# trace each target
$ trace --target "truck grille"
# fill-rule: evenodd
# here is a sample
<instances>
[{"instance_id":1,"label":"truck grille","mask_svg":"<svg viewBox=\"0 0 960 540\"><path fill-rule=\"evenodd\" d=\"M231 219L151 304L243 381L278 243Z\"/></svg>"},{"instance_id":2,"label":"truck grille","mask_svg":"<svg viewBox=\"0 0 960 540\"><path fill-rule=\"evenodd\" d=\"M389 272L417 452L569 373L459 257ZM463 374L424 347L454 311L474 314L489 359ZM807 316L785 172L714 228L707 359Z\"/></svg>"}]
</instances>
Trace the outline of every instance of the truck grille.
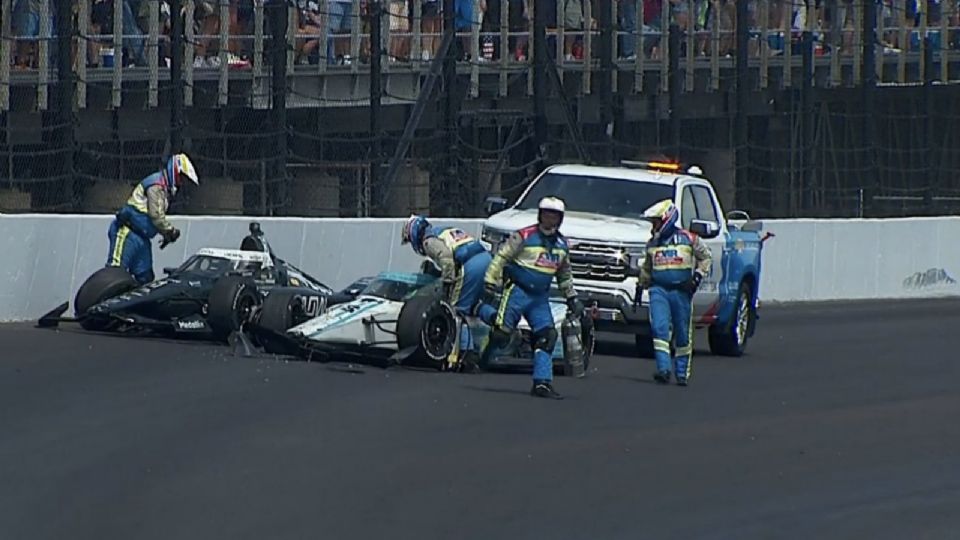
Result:
<instances>
[{"instance_id":1,"label":"truck grille","mask_svg":"<svg viewBox=\"0 0 960 540\"><path fill-rule=\"evenodd\" d=\"M569 239L572 245L570 249L570 257L574 278L598 281L620 282L626 280L629 269L630 253L641 253L645 245L631 243L584 241Z\"/></svg>"}]
</instances>

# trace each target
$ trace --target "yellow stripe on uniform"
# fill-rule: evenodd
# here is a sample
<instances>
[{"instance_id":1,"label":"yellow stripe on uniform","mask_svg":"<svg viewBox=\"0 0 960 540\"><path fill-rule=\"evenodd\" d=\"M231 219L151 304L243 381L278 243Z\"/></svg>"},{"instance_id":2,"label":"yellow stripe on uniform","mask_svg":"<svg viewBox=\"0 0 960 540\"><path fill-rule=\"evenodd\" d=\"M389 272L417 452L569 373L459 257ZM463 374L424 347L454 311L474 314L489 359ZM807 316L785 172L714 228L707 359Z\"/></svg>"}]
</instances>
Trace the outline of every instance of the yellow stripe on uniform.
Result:
<instances>
[{"instance_id":1,"label":"yellow stripe on uniform","mask_svg":"<svg viewBox=\"0 0 960 540\"><path fill-rule=\"evenodd\" d=\"M129 234L130 230L126 225L120 227L117 233L116 239L110 262L112 266L120 266L122 258L124 244Z\"/></svg>"},{"instance_id":2,"label":"yellow stripe on uniform","mask_svg":"<svg viewBox=\"0 0 960 540\"><path fill-rule=\"evenodd\" d=\"M684 376L688 381L692 371L693 341L694 326L693 325L693 311L691 308L690 320L688 324L688 346L684 348L688 355L686 368Z\"/></svg>"},{"instance_id":3,"label":"yellow stripe on uniform","mask_svg":"<svg viewBox=\"0 0 960 540\"><path fill-rule=\"evenodd\" d=\"M666 352L664 353L670 354L670 345L668 341L663 340L654 338L653 341L655 351Z\"/></svg>"},{"instance_id":4,"label":"yellow stripe on uniform","mask_svg":"<svg viewBox=\"0 0 960 540\"><path fill-rule=\"evenodd\" d=\"M512 284L507 287L502 296L498 311L497 313L496 324L497 327L502 327L510 297L515 286Z\"/></svg>"},{"instance_id":5,"label":"yellow stripe on uniform","mask_svg":"<svg viewBox=\"0 0 960 540\"><path fill-rule=\"evenodd\" d=\"M451 297L450 302L451 306L455 306L459 302L462 292L465 276L465 272L461 269L458 276L454 282L454 286L451 293Z\"/></svg>"}]
</instances>

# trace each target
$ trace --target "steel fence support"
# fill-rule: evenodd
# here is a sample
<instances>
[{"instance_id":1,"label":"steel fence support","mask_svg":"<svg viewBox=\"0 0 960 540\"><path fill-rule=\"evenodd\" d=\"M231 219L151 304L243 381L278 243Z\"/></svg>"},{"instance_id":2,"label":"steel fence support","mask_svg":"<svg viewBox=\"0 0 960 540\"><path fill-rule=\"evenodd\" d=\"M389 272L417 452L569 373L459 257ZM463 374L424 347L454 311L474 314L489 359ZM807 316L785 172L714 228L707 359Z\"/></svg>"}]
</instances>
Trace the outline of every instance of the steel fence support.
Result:
<instances>
[{"instance_id":1,"label":"steel fence support","mask_svg":"<svg viewBox=\"0 0 960 540\"><path fill-rule=\"evenodd\" d=\"M182 131L184 127L184 88L183 73L184 51L184 18L180 15L182 4L181 0L170 0L171 20L171 51L170 74L171 100L171 120L169 142L170 146L169 150L170 156L183 151L183 142Z\"/></svg>"},{"instance_id":2,"label":"steel fence support","mask_svg":"<svg viewBox=\"0 0 960 540\"><path fill-rule=\"evenodd\" d=\"M380 0L372 0L368 6L370 15L371 53L370 96L369 122L371 138L369 184L373 199L377 200L379 191L383 189L379 182L382 159L382 129L381 125L382 83L382 57L383 53L382 28L383 7Z\"/></svg>"},{"instance_id":3,"label":"steel fence support","mask_svg":"<svg viewBox=\"0 0 960 540\"><path fill-rule=\"evenodd\" d=\"M457 176L459 151L458 138L458 120L457 77L456 64L458 55L463 49L461 40L456 34L456 24L455 16L456 4L455 0L442 0L444 34L452 36L452 43L443 56L443 77L444 83L443 106L443 119L447 145L443 167L443 176L438 190L431 189L441 195L440 205L450 205L455 191L451 184Z\"/></svg>"},{"instance_id":4,"label":"steel fence support","mask_svg":"<svg viewBox=\"0 0 960 540\"><path fill-rule=\"evenodd\" d=\"M864 205L860 213L866 213L870 203L878 192L879 182L876 155L876 144L874 131L875 125L875 98L877 82L875 49L876 41L876 3L872 0L863 0L861 74L862 72L862 135L865 152L863 168L865 172L867 180L863 195Z\"/></svg>"},{"instance_id":5,"label":"steel fence support","mask_svg":"<svg viewBox=\"0 0 960 540\"><path fill-rule=\"evenodd\" d=\"M813 183L815 148L814 140L815 136L814 124L813 87L814 70L813 61L813 35L809 28L809 17L807 27L803 32L801 38L802 71L800 100L801 104L801 159L802 167L801 171L800 198L802 211L810 209L814 198Z\"/></svg>"},{"instance_id":6,"label":"steel fence support","mask_svg":"<svg viewBox=\"0 0 960 540\"><path fill-rule=\"evenodd\" d=\"M749 70L748 61L749 29L746 23L748 19L748 0L736 0L736 98L734 134L735 156L735 176L734 205L738 207L743 206L744 201L742 195L747 187L749 179L749 132L747 104L749 99Z\"/></svg>"},{"instance_id":7,"label":"steel fence support","mask_svg":"<svg viewBox=\"0 0 960 540\"><path fill-rule=\"evenodd\" d=\"M271 39L272 83L271 123L275 136L275 152L271 157L274 162L274 167L271 175L275 181L279 179L282 188L286 188L286 170L288 146L287 133L287 85L288 43L286 38L288 30L289 15L288 11L289 7L286 1L273 0L269 5L272 41Z\"/></svg>"},{"instance_id":8,"label":"steel fence support","mask_svg":"<svg viewBox=\"0 0 960 540\"><path fill-rule=\"evenodd\" d=\"M70 199L62 202L71 204L74 209L78 206L75 202L79 199L73 196L74 164L74 117L73 113L74 99L74 75L72 63L72 48L75 31L71 2L61 1L56 3L58 31L57 38L57 72L58 76L57 95L58 127L60 134L57 143L64 152L61 156L62 164L62 173L66 179L62 193L66 193Z\"/></svg>"},{"instance_id":9,"label":"steel fence support","mask_svg":"<svg viewBox=\"0 0 960 540\"><path fill-rule=\"evenodd\" d=\"M670 155L675 158L680 158L680 98L683 72L680 71L679 63L681 48L681 31L677 23L670 24L668 37L669 41L668 51L669 75L668 95L669 105L669 112L668 145L671 149Z\"/></svg>"},{"instance_id":10,"label":"steel fence support","mask_svg":"<svg viewBox=\"0 0 960 540\"><path fill-rule=\"evenodd\" d=\"M546 36L547 16L548 12L546 6L549 0L535 0L533 35L533 92L534 126L535 144L538 151L542 157L547 153L546 147L548 142L548 124L546 116L546 104L548 99L547 74L547 62L551 60L547 50ZM502 9L508 8L505 1Z\"/></svg>"},{"instance_id":11,"label":"steel fence support","mask_svg":"<svg viewBox=\"0 0 960 540\"><path fill-rule=\"evenodd\" d=\"M600 122L605 130L607 144L601 154L601 158L604 162L612 164L616 155L613 146L613 137L615 122L613 101L615 93L615 71L614 54L615 50L614 15L615 2L601 2L598 8L597 18L600 31L600 47L601 75L599 79L599 91L601 99L601 109Z\"/></svg>"},{"instance_id":12,"label":"steel fence support","mask_svg":"<svg viewBox=\"0 0 960 540\"><path fill-rule=\"evenodd\" d=\"M442 68L445 62L445 56L451 47L455 38L453 34L445 32L436 57L432 61L427 77L423 84L410 116L405 125L403 133L397 145L382 183L383 187L382 192L376 200L375 206L381 208L385 205L391 194L399 168L412 142L428 104L434 101L433 93L441 76Z\"/></svg>"}]
</instances>

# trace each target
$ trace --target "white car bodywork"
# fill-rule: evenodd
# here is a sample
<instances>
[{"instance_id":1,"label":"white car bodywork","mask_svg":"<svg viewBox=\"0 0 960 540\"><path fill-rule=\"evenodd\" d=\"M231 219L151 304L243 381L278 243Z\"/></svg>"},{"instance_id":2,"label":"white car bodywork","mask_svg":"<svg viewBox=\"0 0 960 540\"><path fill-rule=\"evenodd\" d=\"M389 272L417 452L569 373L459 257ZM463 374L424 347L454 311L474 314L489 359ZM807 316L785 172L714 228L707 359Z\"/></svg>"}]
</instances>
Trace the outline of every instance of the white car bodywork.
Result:
<instances>
[{"instance_id":1,"label":"white car bodywork","mask_svg":"<svg viewBox=\"0 0 960 540\"><path fill-rule=\"evenodd\" d=\"M397 324L404 302L365 292L349 302L332 306L324 313L289 329L286 334L294 339L311 341L319 344L335 346L372 348L386 352L395 352L399 350L395 333ZM483 323L472 317L466 317L464 321L471 332L474 342L480 347L485 346L489 328ZM567 314L567 306L561 298L551 299L551 309L556 329L559 335L562 323ZM522 332L529 331L530 327L526 320L521 318L517 328ZM460 342L458 335L458 347Z\"/></svg>"}]
</instances>

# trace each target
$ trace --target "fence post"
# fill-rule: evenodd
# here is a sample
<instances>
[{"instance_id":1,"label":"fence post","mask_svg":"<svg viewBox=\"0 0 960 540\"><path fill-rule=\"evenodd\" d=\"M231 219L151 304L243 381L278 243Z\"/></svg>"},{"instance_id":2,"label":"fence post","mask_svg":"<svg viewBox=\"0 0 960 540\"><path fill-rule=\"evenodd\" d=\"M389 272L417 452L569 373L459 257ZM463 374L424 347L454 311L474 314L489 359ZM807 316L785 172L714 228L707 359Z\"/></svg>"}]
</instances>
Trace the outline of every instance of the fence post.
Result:
<instances>
[{"instance_id":1,"label":"fence post","mask_svg":"<svg viewBox=\"0 0 960 540\"><path fill-rule=\"evenodd\" d=\"M814 69L813 60L813 35L810 29L811 21L810 14L811 10L808 10L807 22L803 31L801 44L802 52L801 107L801 123L802 129L801 154L802 172L800 190L801 212L810 209L814 198L813 190L813 179L815 151L814 139L815 135L814 125L813 88Z\"/></svg>"},{"instance_id":2,"label":"fence post","mask_svg":"<svg viewBox=\"0 0 960 540\"><path fill-rule=\"evenodd\" d=\"M863 167L869 180L862 196L861 217L869 212L865 205L876 195L879 184L878 171L875 150L874 124L875 118L875 98L877 81L875 48L876 40L876 6L874 0L863 0L862 57L861 73L863 74L862 91L862 132L863 144L866 153Z\"/></svg>"},{"instance_id":3,"label":"fence post","mask_svg":"<svg viewBox=\"0 0 960 540\"><path fill-rule=\"evenodd\" d=\"M680 27L675 23L671 23L669 27L669 42L668 51L669 73L669 92L668 96L669 102L669 145L672 149L672 157L676 159L680 158L680 121L679 112L680 106L679 102L682 82L682 74L679 68L679 62L681 46Z\"/></svg>"},{"instance_id":4,"label":"fence post","mask_svg":"<svg viewBox=\"0 0 960 540\"><path fill-rule=\"evenodd\" d=\"M921 28L922 38L924 44L922 60L923 64L924 82L922 98L924 106L924 113L926 154L925 159L926 175L926 182L924 196L924 207L929 214L934 214L933 201L934 191L939 182L938 173L940 169L935 163L936 153L934 143L937 137L934 131L935 123L933 119L936 112L934 105L933 83L936 77L934 70L934 46L925 28ZM922 1L922 6L924 21L929 25L929 1ZM946 49L941 52L941 62L943 62L944 53ZM948 35L943 35L941 39L945 42Z\"/></svg>"},{"instance_id":5,"label":"fence post","mask_svg":"<svg viewBox=\"0 0 960 540\"><path fill-rule=\"evenodd\" d=\"M533 103L535 128L535 142L537 151L542 155L546 155L546 146L548 142L548 131L546 113L546 103L548 98L547 85L547 67L546 62L550 61L550 56L547 51L546 39L547 11L545 0L535 0L533 36L533 89L534 99ZM505 5L500 9L506 9Z\"/></svg>"},{"instance_id":6,"label":"fence post","mask_svg":"<svg viewBox=\"0 0 960 540\"><path fill-rule=\"evenodd\" d=\"M747 104L749 97L749 73L748 61L749 29L746 23L748 19L748 0L736 0L736 22L735 26L736 36L736 114L734 130L735 158L735 181L734 196L735 206L742 207L744 203L742 195L747 186L749 177L748 120Z\"/></svg>"},{"instance_id":7,"label":"fence post","mask_svg":"<svg viewBox=\"0 0 960 540\"><path fill-rule=\"evenodd\" d=\"M58 144L64 151L62 157L62 169L65 180L62 184L67 188L64 192L71 198L63 203L73 203L75 208L79 206L76 202L77 198L72 196L73 192L74 170L74 120L73 116L74 96L74 73L72 67L72 45L74 36L76 32L73 24L72 3L67 1L61 1L57 3L57 12L58 34L57 38L58 100L58 120L60 135Z\"/></svg>"},{"instance_id":8,"label":"fence post","mask_svg":"<svg viewBox=\"0 0 960 540\"><path fill-rule=\"evenodd\" d=\"M369 119L370 131L372 139L369 178L369 185L372 192L371 196L372 200L379 200L379 192L382 188L379 184L380 170L382 159L381 111L382 89L382 20L383 14L381 0L372 0L369 6L370 13L371 51L370 99Z\"/></svg>"},{"instance_id":9,"label":"fence post","mask_svg":"<svg viewBox=\"0 0 960 540\"><path fill-rule=\"evenodd\" d=\"M289 15L287 2L283 0L271 0L270 5L270 18L272 41L271 59L272 65L272 98L271 109L272 127L275 134L275 151L271 158L274 162L274 167L271 175L273 180L280 180L280 186L286 187L287 139L287 72L288 48L287 39Z\"/></svg>"},{"instance_id":10,"label":"fence post","mask_svg":"<svg viewBox=\"0 0 960 540\"><path fill-rule=\"evenodd\" d=\"M455 208L453 199L457 194L457 190L453 188L453 182L457 175L459 150L458 137L457 98L457 78L456 65L458 53L463 50L460 38L456 36L455 12L456 6L455 0L442 0L444 34L451 36L452 40L443 60L444 100L444 118L447 150L443 170L443 181L442 186L438 193L442 194L439 204L448 209ZM431 207L435 203L431 199Z\"/></svg>"},{"instance_id":11,"label":"fence post","mask_svg":"<svg viewBox=\"0 0 960 540\"><path fill-rule=\"evenodd\" d=\"M182 132L184 125L183 115L184 101L183 69L184 55L184 20L181 14L181 0L170 0L171 20L171 52L170 73L171 95L171 128L169 140L170 144L170 156L183 151L183 141Z\"/></svg>"},{"instance_id":12,"label":"fence post","mask_svg":"<svg viewBox=\"0 0 960 540\"><path fill-rule=\"evenodd\" d=\"M598 23L600 30L600 51L601 73L599 89L602 101L601 116L601 125L604 126L607 143L604 148L603 159L608 163L613 163L616 153L613 147L613 137L615 122L613 110L615 75L614 55L615 49L614 43L615 39L613 9L614 11L614 1L600 3L598 17ZM591 61L588 57L587 62Z\"/></svg>"}]
</instances>

